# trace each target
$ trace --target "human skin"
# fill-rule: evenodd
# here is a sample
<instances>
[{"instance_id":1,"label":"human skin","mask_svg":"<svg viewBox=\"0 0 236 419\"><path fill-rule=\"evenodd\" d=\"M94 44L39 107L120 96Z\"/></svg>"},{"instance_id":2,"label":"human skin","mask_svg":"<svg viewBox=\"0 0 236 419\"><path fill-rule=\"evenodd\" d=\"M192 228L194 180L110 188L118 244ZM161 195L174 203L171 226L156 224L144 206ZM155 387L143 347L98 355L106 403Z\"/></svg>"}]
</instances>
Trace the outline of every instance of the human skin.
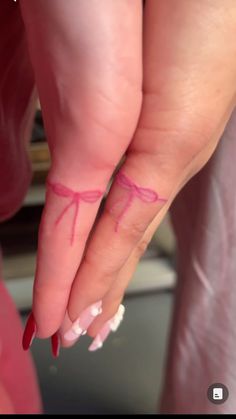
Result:
<instances>
[{"instance_id":1,"label":"human skin","mask_svg":"<svg viewBox=\"0 0 236 419\"><path fill-rule=\"evenodd\" d=\"M24 352L21 347L22 325L17 310L4 285L1 272L0 275L0 352L0 370L1 374L0 383L0 413L30 414L40 413L42 409L39 390L32 360L28 353Z\"/></svg>"},{"instance_id":2,"label":"human skin","mask_svg":"<svg viewBox=\"0 0 236 419\"><path fill-rule=\"evenodd\" d=\"M107 197L105 207L95 227L94 223L101 198L90 204L81 201L74 235L75 240L71 246L71 225L74 213L70 210L56 227L55 220L69 202L48 187L45 207L40 227L36 279L34 289L33 312L37 328L37 336L44 338L51 336L62 326L61 340L64 347L72 344L64 338L65 324L67 329L93 303L102 301L102 311L91 323L87 333L94 338L108 320L115 316L125 291L140 258L176 195L189 179L199 171L212 155L235 105L236 67L235 52L236 5L234 0L178 0L146 0L144 11L139 0L121 0L117 3L106 0L68 0L66 8L64 0L38 1L20 0L26 29L30 53L42 107L46 131L52 158L52 166L48 178L51 184L59 184L78 192L104 191L116 166L126 151L126 158L120 170L134 185L154 192L163 199L147 203L135 198L120 221L120 215L128 196L127 189L114 180Z\"/></svg>"},{"instance_id":3,"label":"human skin","mask_svg":"<svg viewBox=\"0 0 236 419\"><path fill-rule=\"evenodd\" d=\"M1 1L0 22L1 39L0 44L0 166L1 170L0 183L0 221L5 220L13 215L20 207L26 190L30 184L31 176L31 170L25 146L30 138L31 132L36 106L36 95L34 95L34 75L31 66L24 33L24 25L18 9L13 2L6 0Z\"/></svg>"}]
</instances>

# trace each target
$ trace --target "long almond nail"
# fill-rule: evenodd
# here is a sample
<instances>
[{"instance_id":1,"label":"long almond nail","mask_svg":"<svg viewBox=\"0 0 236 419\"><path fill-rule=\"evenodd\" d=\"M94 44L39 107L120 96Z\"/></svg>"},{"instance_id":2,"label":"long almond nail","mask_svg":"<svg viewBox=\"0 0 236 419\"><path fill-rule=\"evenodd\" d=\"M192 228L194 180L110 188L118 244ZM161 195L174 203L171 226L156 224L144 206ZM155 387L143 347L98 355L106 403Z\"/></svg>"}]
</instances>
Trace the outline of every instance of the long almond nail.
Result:
<instances>
[{"instance_id":1,"label":"long almond nail","mask_svg":"<svg viewBox=\"0 0 236 419\"><path fill-rule=\"evenodd\" d=\"M36 325L32 311L27 320L25 328L23 335L22 341L22 345L24 350L28 350L32 343L36 335L37 328Z\"/></svg>"},{"instance_id":2,"label":"long almond nail","mask_svg":"<svg viewBox=\"0 0 236 419\"><path fill-rule=\"evenodd\" d=\"M71 328L64 334L64 338L69 341L72 341L79 338L81 335L85 334L88 328L93 321L95 317L97 317L102 311L102 301L93 304L83 311L78 319L74 321Z\"/></svg>"},{"instance_id":3,"label":"long almond nail","mask_svg":"<svg viewBox=\"0 0 236 419\"><path fill-rule=\"evenodd\" d=\"M118 309L117 313L115 314L113 318L106 322L105 324L96 336L92 343L88 348L91 352L95 351L103 346L104 341L106 340L109 335L111 331L114 332L117 330L124 317L125 307L121 304Z\"/></svg>"},{"instance_id":4,"label":"long almond nail","mask_svg":"<svg viewBox=\"0 0 236 419\"><path fill-rule=\"evenodd\" d=\"M53 356L56 358L59 356L60 350L60 337L58 332L55 333L55 334L51 336L51 348Z\"/></svg>"}]
</instances>

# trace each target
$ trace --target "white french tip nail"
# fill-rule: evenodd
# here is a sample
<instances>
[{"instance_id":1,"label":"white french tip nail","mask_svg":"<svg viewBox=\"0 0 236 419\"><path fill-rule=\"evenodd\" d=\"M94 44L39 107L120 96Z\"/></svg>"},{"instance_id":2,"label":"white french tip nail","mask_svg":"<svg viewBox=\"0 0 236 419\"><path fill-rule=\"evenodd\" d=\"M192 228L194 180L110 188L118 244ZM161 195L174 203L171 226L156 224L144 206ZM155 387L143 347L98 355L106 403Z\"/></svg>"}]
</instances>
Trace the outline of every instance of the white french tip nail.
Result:
<instances>
[{"instance_id":1,"label":"white french tip nail","mask_svg":"<svg viewBox=\"0 0 236 419\"><path fill-rule=\"evenodd\" d=\"M82 335L86 334L86 332L88 328L92 322L94 318L98 316L102 311L102 301L100 300L83 311L80 316L72 325L70 329L70 330L65 333L64 338L69 341L71 341L77 339Z\"/></svg>"},{"instance_id":2,"label":"white french tip nail","mask_svg":"<svg viewBox=\"0 0 236 419\"><path fill-rule=\"evenodd\" d=\"M90 350L88 351L95 351L103 346L103 343L107 338L110 332L111 331L115 332L118 328L119 327L124 315L125 309L124 305L120 304L120 305L116 313L111 320L107 322L97 335L88 349Z\"/></svg>"},{"instance_id":3,"label":"white french tip nail","mask_svg":"<svg viewBox=\"0 0 236 419\"><path fill-rule=\"evenodd\" d=\"M119 327L121 322L124 319L120 318L116 317L118 318L114 318L111 322L110 320L110 328L112 332L116 332Z\"/></svg>"},{"instance_id":4,"label":"white french tip nail","mask_svg":"<svg viewBox=\"0 0 236 419\"><path fill-rule=\"evenodd\" d=\"M73 341L77 339L78 339L79 335L75 334L74 331L72 331L71 329L64 334L64 339L68 341Z\"/></svg>"},{"instance_id":5,"label":"white french tip nail","mask_svg":"<svg viewBox=\"0 0 236 419\"><path fill-rule=\"evenodd\" d=\"M83 330L80 326L79 324L74 324L72 327L72 331L77 335L79 336L82 335L83 331Z\"/></svg>"},{"instance_id":6,"label":"white french tip nail","mask_svg":"<svg viewBox=\"0 0 236 419\"><path fill-rule=\"evenodd\" d=\"M118 309L118 313L122 316L124 315L125 311L125 306L122 304L121 303Z\"/></svg>"},{"instance_id":7,"label":"white french tip nail","mask_svg":"<svg viewBox=\"0 0 236 419\"><path fill-rule=\"evenodd\" d=\"M116 332L119 327L121 322L122 322L124 316L125 310L125 309L124 305L121 304L118 309L116 314L115 315L111 321L110 319L109 325L112 332Z\"/></svg>"},{"instance_id":8,"label":"white french tip nail","mask_svg":"<svg viewBox=\"0 0 236 419\"><path fill-rule=\"evenodd\" d=\"M97 317L98 315L102 313L102 311L101 302L95 304L91 307L91 311L90 312L93 317Z\"/></svg>"},{"instance_id":9,"label":"white french tip nail","mask_svg":"<svg viewBox=\"0 0 236 419\"><path fill-rule=\"evenodd\" d=\"M98 349L102 348L103 344L103 343L99 335L97 335L90 346L89 346L88 350L92 352L97 350Z\"/></svg>"},{"instance_id":10,"label":"white french tip nail","mask_svg":"<svg viewBox=\"0 0 236 419\"><path fill-rule=\"evenodd\" d=\"M84 332L84 330L80 327L79 323L74 323L76 324L72 325L71 329L64 334L64 339L68 341L72 341L78 339Z\"/></svg>"}]
</instances>

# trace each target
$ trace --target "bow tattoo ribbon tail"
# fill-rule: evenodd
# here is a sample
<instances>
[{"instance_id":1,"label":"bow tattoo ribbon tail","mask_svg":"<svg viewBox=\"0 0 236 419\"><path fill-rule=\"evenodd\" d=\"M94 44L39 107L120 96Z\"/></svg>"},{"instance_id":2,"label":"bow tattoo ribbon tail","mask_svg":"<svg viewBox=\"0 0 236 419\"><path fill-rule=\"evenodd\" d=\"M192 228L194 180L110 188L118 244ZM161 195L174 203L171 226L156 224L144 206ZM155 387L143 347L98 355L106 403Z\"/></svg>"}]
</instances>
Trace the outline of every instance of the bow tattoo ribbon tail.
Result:
<instances>
[{"instance_id":1,"label":"bow tattoo ribbon tail","mask_svg":"<svg viewBox=\"0 0 236 419\"><path fill-rule=\"evenodd\" d=\"M74 214L72 222L72 228L71 233L70 244L73 245L75 237L75 233L77 222L79 212L79 208L81 201L88 203L94 203L103 196L104 192L98 190L84 191L81 192L75 191L59 183L52 183L51 181L47 181L47 184L55 194L61 197L69 199L69 203L65 207L56 219L55 223L56 227L61 221L69 209L74 206L75 208Z\"/></svg>"},{"instance_id":2,"label":"bow tattoo ribbon tail","mask_svg":"<svg viewBox=\"0 0 236 419\"><path fill-rule=\"evenodd\" d=\"M117 220L115 230L117 232L121 221L135 198L139 199L140 200L145 203L153 203L158 201L162 202L166 202L168 200L159 196L156 192L148 188L146 188L140 187L136 184L124 174L120 171L116 176L115 180L118 185L129 192L129 195L126 203L124 207Z\"/></svg>"}]
</instances>

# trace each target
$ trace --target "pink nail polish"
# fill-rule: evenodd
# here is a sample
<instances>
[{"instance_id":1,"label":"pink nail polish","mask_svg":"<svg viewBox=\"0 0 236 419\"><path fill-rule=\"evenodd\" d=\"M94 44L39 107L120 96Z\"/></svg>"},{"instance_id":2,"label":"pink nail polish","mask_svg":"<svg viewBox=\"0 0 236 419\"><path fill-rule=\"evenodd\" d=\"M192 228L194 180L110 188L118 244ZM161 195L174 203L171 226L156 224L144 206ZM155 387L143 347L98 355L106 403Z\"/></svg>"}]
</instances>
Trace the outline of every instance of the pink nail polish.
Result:
<instances>
[{"instance_id":1,"label":"pink nail polish","mask_svg":"<svg viewBox=\"0 0 236 419\"><path fill-rule=\"evenodd\" d=\"M111 332L110 326L107 322L96 336L92 342L88 349L92 352L95 351L103 346L103 343Z\"/></svg>"},{"instance_id":2,"label":"pink nail polish","mask_svg":"<svg viewBox=\"0 0 236 419\"><path fill-rule=\"evenodd\" d=\"M88 328L95 318L96 317L102 312L102 301L93 304L83 311L78 319L74 321L70 329L64 334L64 338L69 341L71 341L79 338L80 336L85 334Z\"/></svg>"},{"instance_id":3,"label":"pink nail polish","mask_svg":"<svg viewBox=\"0 0 236 419\"><path fill-rule=\"evenodd\" d=\"M112 330L114 333L118 328L123 319L124 314L125 310L125 307L121 304L118 309L117 313L115 314L113 318L106 322L102 329L99 332L88 349L92 352L95 351L103 346L104 341L106 340Z\"/></svg>"}]
</instances>

